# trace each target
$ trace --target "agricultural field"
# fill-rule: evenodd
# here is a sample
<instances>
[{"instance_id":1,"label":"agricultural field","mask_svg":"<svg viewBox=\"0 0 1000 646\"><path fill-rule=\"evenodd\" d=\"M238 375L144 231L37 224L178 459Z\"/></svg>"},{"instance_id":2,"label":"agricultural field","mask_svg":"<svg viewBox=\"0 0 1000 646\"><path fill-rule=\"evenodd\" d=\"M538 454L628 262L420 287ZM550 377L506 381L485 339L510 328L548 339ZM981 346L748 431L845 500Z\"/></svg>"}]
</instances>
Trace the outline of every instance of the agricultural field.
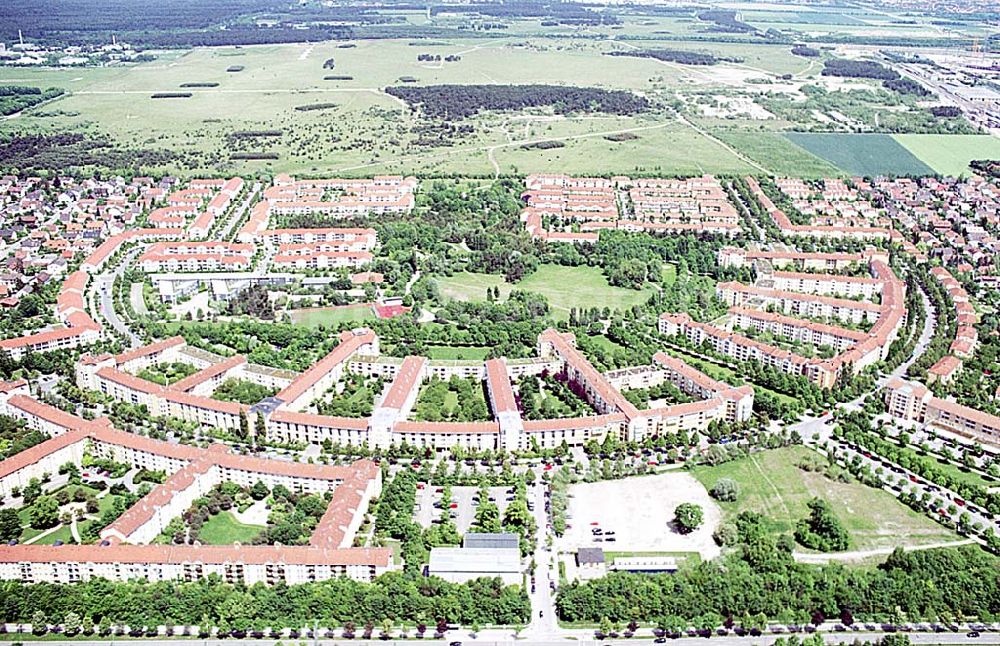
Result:
<instances>
[{"instance_id":1,"label":"agricultural field","mask_svg":"<svg viewBox=\"0 0 1000 646\"><path fill-rule=\"evenodd\" d=\"M914 155L938 173L957 176L970 173L969 162L976 159L1000 159L1000 138L988 135L932 135L908 134L906 135L895 135L894 139Z\"/></svg>"},{"instance_id":2,"label":"agricultural field","mask_svg":"<svg viewBox=\"0 0 1000 646\"><path fill-rule=\"evenodd\" d=\"M808 178L818 178L833 177L844 174L839 168L830 162L810 152L779 133L767 131L757 132L735 131L720 131L717 135L720 139L762 166L775 176L794 176Z\"/></svg>"},{"instance_id":3,"label":"agricultural field","mask_svg":"<svg viewBox=\"0 0 1000 646\"><path fill-rule=\"evenodd\" d=\"M804 447L798 446L767 451L717 466L699 466L692 469L693 475L709 490L721 478L729 478L737 482L741 491L736 502L719 502L726 517L731 518L743 510L751 510L761 513L772 521L774 532L791 532L796 522L808 515L807 502L815 497L827 500L851 536L851 550L859 550L920 545L958 540L956 535L928 518L903 506L888 492L876 490L856 482L843 482L832 480L822 473L804 470L795 465L805 460L814 461L819 455Z\"/></svg>"},{"instance_id":4,"label":"agricultural field","mask_svg":"<svg viewBox=\"0 0 1000 646\"><path fill-rule=\"evenodd\" d=\"M872 176L880 174L919 175L934 174L932 169L890 135L880 134L808 133L786 133L786 137L795 144L809 152L829 162L849 175Z\"/></svg>"},{"instance_id":5,"label":"agricultural field","mask_svg":"<svg viewBox=\"0 0 1000 646\"><path fill-rule=\"evenodd\" d=\"M558 265L541 265L536 271L515 285L505 283L503 276L462 272L449 277L436 277L442 295L458 300L484 300L486 288L499 287L504 298L514 289L538 293L546 297L556 319L567 319L572 308L588 308L597 305L618 309L625 309L648 300L655 287L648 285L643 290L634 290L610 286L599 268L583 266L579 267L566 267Z\"/></svg>"}]
</instances>

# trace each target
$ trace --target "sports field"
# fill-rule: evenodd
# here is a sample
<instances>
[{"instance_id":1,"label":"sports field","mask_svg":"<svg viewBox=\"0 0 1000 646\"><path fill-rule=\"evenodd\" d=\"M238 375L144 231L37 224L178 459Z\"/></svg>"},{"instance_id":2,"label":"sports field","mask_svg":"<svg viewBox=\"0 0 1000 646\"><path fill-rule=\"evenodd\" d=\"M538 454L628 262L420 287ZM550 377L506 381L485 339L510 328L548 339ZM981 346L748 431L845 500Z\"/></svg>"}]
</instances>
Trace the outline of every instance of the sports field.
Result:
<instances>
[{"instance_id":1,"label":"sports field","mask_svg":"<svg viewBox=\"0 0 1000 646\"><path fill-rule=\"evenodd\" d=\"M988 135L929 135L908 134L904 135L894 135L894 139L938 173L956 176L970 174L969 162L978 159L1000 159L1000 137Z\"/></svg>"},{"instance_id":2,"label":"sports field","mask_svg":"<svg viewBox=\"0 0 1000 646\"><path fill-rule=\"evenodd\" d=\"M919 159L889 134L804 133L786 133L785 135L790 141L816 156L826 160L846 173L853 175L872 176L880 174L903 175L919 175L934 174L932 168Z\"/></svg>"},{"instance_id":3,"label":"sports field","mask_svg":"<svg viewBox=\"0 0 1000 646\"><path fill-rule=\"evenodd\" d=\"M447 297L459 300L484 300L487 287L499 287L504 298L514 289L539 293L546 297L556 318L563 319L568 318L571 308L609 307L613 309L626 309L647 300L655 288L649 285L640 291L610 286L599 268L585 266L577 267L566 267L558 265L541 265L538 270L516 285L507 284L501 276L463 272L449 277L436 277L442 294Z\"/></svg>"},{"instance_id":4,"label":"sports field","mask_svg":"<svg viewBox=\"0 0 1000 646\"><path fill-rule=\"evenodd\" d=\"M827 500L851 535L851 549L858 550L901 546L911 546L955 540L957 536L930 519L903 506L888 492L876 490L856 482L845 483L832 480L821 473L806 471L795 465L803 459L815 460L819 455L809 449L799 446L756 453L749 457L713 467L701 466L692 469L692 473L709 491L720 478L731 478L739 484L740 494L736 502L719 504L729 519L744 510L754 510L773 520L775 531L790 532L798 520L808 515L807 502L816 496Z\"/></svg>"},{"instance_id":5,"label":"sports field","mask_svg":"<svg viewBox=\"0 0 1000 646\"><path fill-rule=\"evenodd\" d=\"M335 325L346 322L361 322L375 318L369 304L358 304L346 306L325 308L313 308L289 311L292 322L303 325L313 326L324 325Z\"/></svg>"}]
</instances>

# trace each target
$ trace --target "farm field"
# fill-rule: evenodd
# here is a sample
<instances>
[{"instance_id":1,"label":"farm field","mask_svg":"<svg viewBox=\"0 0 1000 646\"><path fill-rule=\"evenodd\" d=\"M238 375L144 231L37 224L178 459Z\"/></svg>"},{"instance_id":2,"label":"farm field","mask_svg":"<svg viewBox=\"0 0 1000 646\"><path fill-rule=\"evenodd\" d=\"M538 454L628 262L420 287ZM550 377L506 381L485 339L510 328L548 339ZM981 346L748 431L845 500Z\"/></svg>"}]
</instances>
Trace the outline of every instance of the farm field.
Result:
<instances>
[{"instance_id":1,"label":"farm field","mask_svg":"<svg viewBox=\"0 0 1000 646\"><path fill-rule=\"evenodd\" d=\"M825 475L800 469L795 464L803 459L813 459L817 455L805 447L798 446L756 453L749 457L716 466L699 466L692 469L693 474L709 491L720 478L731 478L739 484L740 494L737 501L719 503L728 519L742 511L752 510L763 514L772 521L774 531L791 532L798 520L808 515L807 502L816 496L827 500L851 535L851 550L894 547L898 545L911 546L955 540L957 536L930 519L903 506L888 492L876 490L856 482L844 483L829 479Z\"/></svg>"},{"instance_id":2,"label":"farm field","mask_svg":"<svg viewBox=\"0 0 1000 646\"><path fill-rule=\"evenodd\" d=\"M788 133L784 135L791 141L811 153L831 163L850 175L872 176L880 174L913 175L933 174L933 170L890 135L884 134L801 133Z\"/></svg>"},{"instance_id":3,"label":"farm field","mask_svg":"<svg viewBox=\"0 0 1000 646\"><path fill-rule=\"evenodd\" d=\"M546 297L556 318L561 319L569 318L570 309L605 306L615 309L624 309L646 301L652 293L654 287L648 286L640 291L610 286L598 267L565 267L558 265L541 265L535 272L515 285L507 284L501 276L463 272L447 277L436 277L443 295L458 300L484 300L487 287L499 287L504 298L514 289L538 293Z\"/></svg>"},{"instance_id":4,"label":"farm field","mask_svg":"<svg viewBox=\"0 0 1000 646\"><path fill-rule=\"evenodd\" d=\"M938 173L956 176L970 173L969 162L976 159L1000 158L1000 138L989 135L931 135L908 134L904 135L894 135L895 140Z\"/></svg>"},{"instance_id":5,"label":"farm field","mask_svg":"<svg viewBox=\"0 0 1000 646\"><path fill-rule=\"evenodd\" d=\"M771 132L718 131L717 137L778 176L793 176L809 178L822 178L842 175L843 171L831 162L816 155L779 133Z\"/></svg>"},{"instance_id":6,"label":"farm field","mask_svg":"<svg viewBox=\"0 0 1000 646\"><path fill-rule=\"evenodd\" d=\"M200 540L203 544L214 545L224 545L236 543L248 543L264 529L262 526L245 524L238 521L231 511L223 511L218 514L211 516L204 524L198 534Z\"/></svg>"}]
</instances>

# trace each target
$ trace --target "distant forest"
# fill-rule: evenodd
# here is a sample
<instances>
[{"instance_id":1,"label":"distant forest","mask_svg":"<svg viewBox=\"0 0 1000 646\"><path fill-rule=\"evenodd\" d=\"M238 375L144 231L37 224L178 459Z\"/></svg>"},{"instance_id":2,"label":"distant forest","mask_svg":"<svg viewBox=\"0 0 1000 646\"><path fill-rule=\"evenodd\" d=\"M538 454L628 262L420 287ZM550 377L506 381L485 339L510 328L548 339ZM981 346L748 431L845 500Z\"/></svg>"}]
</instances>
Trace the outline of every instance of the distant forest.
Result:
<instances>
[{"instance_id":1,"label":"distant forest","mask_svg":"<svg viewBox=\"0 0 1000 646\"><path fill-rule=\"evenodd\" d=\"M402 86L386 87L386 92L403 100L412 106L420 108L426 117L448 119L460 119L472 116L483 110L515 110L533 107L552 107L557 114L576 112L602 112L619 115L632 115L647 110L650 106L646 99L628 91L612 91L588 87L571 87L544 85L433 85L420 87Z\"/></svg>"},{"instance_id":2,"label":"distant forest","mask_svg":"<svg viewBox=\"0 0 1000 646\"><path fill-rule=\"evenodd\" d=\"M652 49L648 50L628 50L608 52L609 56L623 56L645 58L651 58L662 61L693 65L713 65L721 61L743 63L742 59L730 57L718 57L708 53L694 51L673 49Z\"/></svg>"},{"instance_id":3,"label":"distant forest","mask_svg":"<svg viewBox=\"0 0 1000 646\"><path fill-rule=\"evenodd\" d=\"M0 115L7 116L39 104L43 102L62 95L64 90L56 88L49 88L44 91L37 87L23 86L1 85L0 90Z\"/></svg>"},{"instance_id":4,"label":"distant forest","mask_svg":"<svg viewBox=\"0 0 1000 646\"><path fill-rule=\"evenodd\" d=\"M176 156L170 151L141 149L137 150L116 148L109 140L89 137L74 133L70 134L36 135L0 135L0 168L5 172L15 169L25 173L57 168L68 171L87 167L140 170L170 162Z\"/></svg>"},{"instance_id":5,"label":"distant forest","mask_svg":"<svg viewBox=\"0 0 1000 646\"><path fill-rule=\"evenodd\" d=\"M313 20L365 24L386 22L387 18L366 7L323 8L323 13L278 0L172 0L166 2L155 0L104 0L98 3L93 0L3 0L0 4L0 42L16 41L19 28L26 38L54 45L107 43L113 35L120 41L140 47L188 47L204 45L244 45L265 43L315 41L350 37L352 30L348 26L326 25L302 29L292 25ZM248 16L269 16L278 20L274 26L259 26L241 19Z\"/></svg>"}]
</instances>

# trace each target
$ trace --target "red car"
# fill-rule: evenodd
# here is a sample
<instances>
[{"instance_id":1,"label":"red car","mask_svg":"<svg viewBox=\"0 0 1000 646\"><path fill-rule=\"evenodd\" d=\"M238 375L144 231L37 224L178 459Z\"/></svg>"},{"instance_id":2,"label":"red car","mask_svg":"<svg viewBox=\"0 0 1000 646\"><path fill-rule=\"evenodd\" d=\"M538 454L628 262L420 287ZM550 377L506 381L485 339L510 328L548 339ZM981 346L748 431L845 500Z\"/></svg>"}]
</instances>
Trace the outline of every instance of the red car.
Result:
<instances>
[{"instance_id":1,"label":"red car","mask_svg":"<svg viewBox=\"0 0 1000 646\"><path fill-rule=\"evenodd\" d=\"M450 504L450 509L456 509L458 508L458 504L453 502L453 503Z\"/></svg>"},{"instance_id":2,"label":"red car","mask_svg":"<svg viewBox=\"0 0 1000 646\"><path fill-rule=\"evenodd\" d=\"M598 520L590 523L591 526L598 526L599 524Z\"/></svg>"},{"instance_id":3,"label":"red car","mask_svg":"<svg viewBox=\"0 0 1000 646\"><path fill-rule=\"evenodd\" d=\"M959 498L955 498L954 501L958 506L965 506L966 502L964 500Z\"/></svg>"}]
</instances>

